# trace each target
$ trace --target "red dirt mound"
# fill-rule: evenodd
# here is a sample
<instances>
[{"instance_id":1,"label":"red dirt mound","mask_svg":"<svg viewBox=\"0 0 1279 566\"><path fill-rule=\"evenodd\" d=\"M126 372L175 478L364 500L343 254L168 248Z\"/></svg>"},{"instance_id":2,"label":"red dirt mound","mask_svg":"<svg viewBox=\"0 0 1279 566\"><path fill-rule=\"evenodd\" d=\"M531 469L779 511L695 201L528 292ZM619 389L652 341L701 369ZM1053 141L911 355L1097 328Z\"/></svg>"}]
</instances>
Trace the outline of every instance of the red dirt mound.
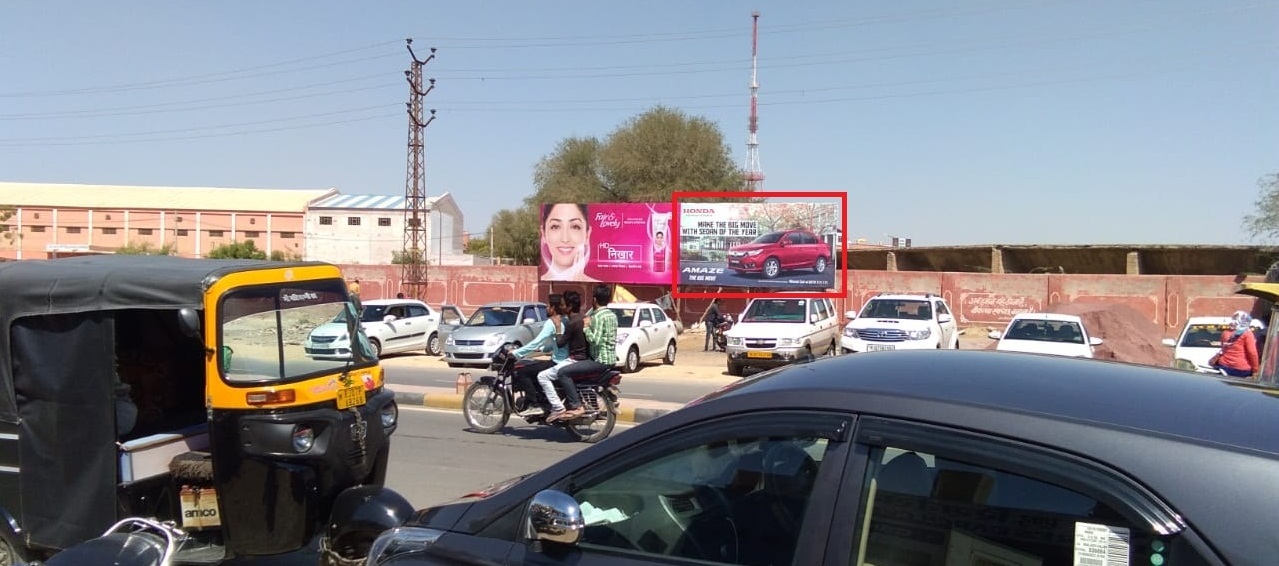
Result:
<instances>
[{"instance_id":1,"label":"red dirt mound","mask_svg":"<svg viewBox=\"0 0 1279 566\"><path fill-rule=\"evenodd\" d=\"M1095 348L1094 355L1095 359L1168 367L1172 360L1172 350L1162 344L1163 335L1159 326L1134 309L1126 305L1087 303L1065 303L1051 306L1049 312L1080 316L1089 335L1103 339L1103 343Z\"/></svg>"}]
</instances>

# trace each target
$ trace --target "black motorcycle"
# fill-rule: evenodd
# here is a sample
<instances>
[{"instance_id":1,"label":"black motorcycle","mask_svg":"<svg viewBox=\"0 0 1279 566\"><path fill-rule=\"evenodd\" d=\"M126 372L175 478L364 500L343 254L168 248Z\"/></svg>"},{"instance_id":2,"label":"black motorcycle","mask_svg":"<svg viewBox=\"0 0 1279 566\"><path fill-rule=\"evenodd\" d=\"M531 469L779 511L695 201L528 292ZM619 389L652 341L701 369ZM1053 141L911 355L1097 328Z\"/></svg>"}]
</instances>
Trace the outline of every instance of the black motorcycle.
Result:
<instances>
[{"instance_id":1,"label":"black motorcycle","mask_svg":"<svg viewBox=\"0 0 1279 566\"><path fill-rule=\"evenodd\" d=\"M715 331L715 344L718 349L722 350L726 350L727 340L725 333L732 328L734 322L733 315L725 314L720 316L719 322L714 325Z\"/></svg>"},{"instance_id":2,"label":"black motorcycle","mask_svg":"<svg viewBox=\"0 0 1279 566\"><path fill-rule=\"evenodd\" d=\"M585 413L579 417L547 423L546 418L550 412L549 403L536 382L526 387L514 387L513 382L517 372L534 364L546 365L542 361L517 358L511 348L502 348L495 355L490 369L497 374L482 376L468 387L463 397L463 415L471 430L481 433L490 434L501 430L508 422L513 412L519 413L528 423L563 427L580 441L595 443L607 437L616 425L618 399L621 374L616 368L608 368L591 375L574 376L574 382ZM562 398L566 398L558 380L554 386Z\"/></svg>"},{"instance_id":3,"label":"black motorcycle","mask_svg":"<svg viewBox=\"0 0 1279 566\"><path fill-rule=\"evenodd\" d=\"M29 562L27 566L81 566L103 564L122 566L172 566L179 547L187 540L187 533L172 523L134 517L122 520L111 527L100 537L86 541L55 554L45 562Z\"/></svg>"}]
</instances>

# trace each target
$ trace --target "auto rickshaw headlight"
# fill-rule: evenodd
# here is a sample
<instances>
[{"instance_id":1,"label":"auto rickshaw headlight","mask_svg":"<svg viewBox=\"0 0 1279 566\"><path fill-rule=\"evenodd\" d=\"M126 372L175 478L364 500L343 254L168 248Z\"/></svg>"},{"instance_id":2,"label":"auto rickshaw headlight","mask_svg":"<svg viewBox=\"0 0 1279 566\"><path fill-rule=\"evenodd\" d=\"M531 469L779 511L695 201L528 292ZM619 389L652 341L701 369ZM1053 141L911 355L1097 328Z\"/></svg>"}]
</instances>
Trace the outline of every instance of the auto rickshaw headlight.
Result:
<instances>
[{"instance_id":1,"label":"auto rickshaw headlight","mask_svg":"<svg viewBox=\"0 0 1279 566\"><path fill-rule=\"evenodd\" d=\"M303 425L296 425L293 430L292 437L292 442L294 450L299 453L303 453L307 452L313 447L315 439L314 431L309 426Z\"/></svg>"},{"instance_id":2,"label":"auto rickshaw headlight","mask_svg":"<svg viewBox=\"0 0 1279 566\"><path fill-rule=\"evenodd\" d=\"M395 402L390 402L379 411L380 418L382 426L385 429L390 428L395 425L398 420L398 408Z\"/></svg>"}]
</instances>

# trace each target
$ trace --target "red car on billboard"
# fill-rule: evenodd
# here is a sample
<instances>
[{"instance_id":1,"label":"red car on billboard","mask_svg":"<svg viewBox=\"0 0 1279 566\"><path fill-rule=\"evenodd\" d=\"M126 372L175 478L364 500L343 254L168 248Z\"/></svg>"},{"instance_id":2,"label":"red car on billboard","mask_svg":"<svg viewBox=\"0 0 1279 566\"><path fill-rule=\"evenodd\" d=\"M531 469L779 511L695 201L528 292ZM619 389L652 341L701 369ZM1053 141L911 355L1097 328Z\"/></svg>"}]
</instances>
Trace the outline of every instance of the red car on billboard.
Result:
<instances>
[{"instance_id":1,"label":"red car on billboard","mask_svg":"<svg viewBox=\"0 0 1279 566\"><path fill-rule=\"evenodd\" d=\"M816 273L824 273L829 265L831 247L812 232L804 229L794 229L771 232L760 236L749 243L731 247L727 253L728 267L738 273L762 273L765 278L771 279L776 277L782 270L811 269Z\"/></svg>"}]
</instances>

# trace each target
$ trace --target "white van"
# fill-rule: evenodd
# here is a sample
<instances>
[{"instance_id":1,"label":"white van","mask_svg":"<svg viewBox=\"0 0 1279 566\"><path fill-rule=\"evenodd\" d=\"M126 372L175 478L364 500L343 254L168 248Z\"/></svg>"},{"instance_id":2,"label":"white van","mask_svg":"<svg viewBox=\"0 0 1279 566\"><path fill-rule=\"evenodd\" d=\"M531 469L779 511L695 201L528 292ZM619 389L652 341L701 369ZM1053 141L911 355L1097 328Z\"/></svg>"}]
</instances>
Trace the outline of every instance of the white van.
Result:
<instances>
[{"instance_id":1,"label":"white van","mask_svg":"<svg viewBox=\"0 0 1279 566\"><path fill-rule=\"evenodd\" d=\"M727 370L730 375L742 376L746 367L767 368L782 366L815 355L833 355L837 352L840 328L833 300L826 298L758 298L751 300L732 328L726 332Z\"/></svg>"}]
</instances>

